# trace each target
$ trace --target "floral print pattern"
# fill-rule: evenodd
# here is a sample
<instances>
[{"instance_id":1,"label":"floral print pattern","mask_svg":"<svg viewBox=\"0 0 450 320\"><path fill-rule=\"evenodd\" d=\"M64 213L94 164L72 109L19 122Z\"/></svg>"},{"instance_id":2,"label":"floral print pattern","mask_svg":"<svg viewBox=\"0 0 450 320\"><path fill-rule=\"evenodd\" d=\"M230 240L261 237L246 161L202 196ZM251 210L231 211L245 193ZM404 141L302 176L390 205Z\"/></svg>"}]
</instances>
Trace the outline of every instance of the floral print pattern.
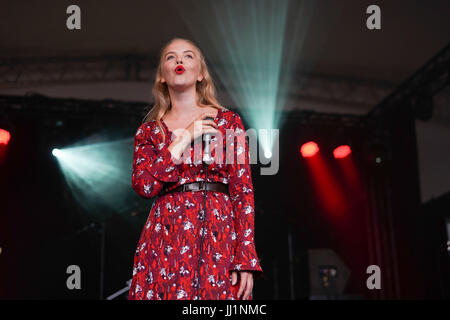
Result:
<instances>
[{"instance_id":1,"label":"floral print pattern","mask_svg":"<svg viewBox=\"0 0 450 320\"><path fill-rule=\"evenodd\" d=\"M132 176L132 187L142 198L158 197L153 204L141 234L134 257L133 276L128 299L198 299L207 300L237 299L239 284L231 286L231 270L252 271L257 278L263 272L255 249L254 236L254 197L248 151L249 149L242 120L237 112L221 108L214 119L223 135L223 141L213 136L211 142L212 148L211 155L215 158L217 150L223 149L221 161L217 161L206 167L208 182L221 182L229 185L229 195L220 192L206 191L206 210L204 210L204 191L176 192L158 196L164 187L174 188L182 184L205 180L205 165L195 162L195 142L179 164L174 161L168 148L174 137L165 123L161 122L165 135L165 141L161 129L154 120L143 124L137 129L135 137ZM233 133L234 137L228 135L232 152L225 151L227 135Z\"/></svg>"}]
</instances>

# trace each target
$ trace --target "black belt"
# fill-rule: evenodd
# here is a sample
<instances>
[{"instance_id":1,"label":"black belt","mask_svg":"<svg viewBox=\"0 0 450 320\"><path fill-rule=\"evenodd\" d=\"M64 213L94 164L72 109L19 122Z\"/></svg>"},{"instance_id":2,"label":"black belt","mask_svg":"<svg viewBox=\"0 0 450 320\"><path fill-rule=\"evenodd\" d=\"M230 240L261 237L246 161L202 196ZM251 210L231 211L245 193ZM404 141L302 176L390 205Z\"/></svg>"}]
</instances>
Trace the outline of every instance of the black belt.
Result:
<instances>
[{"instance_id":1,"label":"black belt","mask_svg":"<svg viewBox=\"0 0 450 320\"><path fill-rule=\"evenodd\" d=\"M221 183L217 182L210 182L206 183L205 181L201 181L199 182L195 182L183 184L177 187L170 190L167 188L163 190L160 194L160 196L170 193L176 192L197 191L201 191L203 190L220 192L224 193L229 194L229 191L228 184Z\"/></svg>"}]
</instances>

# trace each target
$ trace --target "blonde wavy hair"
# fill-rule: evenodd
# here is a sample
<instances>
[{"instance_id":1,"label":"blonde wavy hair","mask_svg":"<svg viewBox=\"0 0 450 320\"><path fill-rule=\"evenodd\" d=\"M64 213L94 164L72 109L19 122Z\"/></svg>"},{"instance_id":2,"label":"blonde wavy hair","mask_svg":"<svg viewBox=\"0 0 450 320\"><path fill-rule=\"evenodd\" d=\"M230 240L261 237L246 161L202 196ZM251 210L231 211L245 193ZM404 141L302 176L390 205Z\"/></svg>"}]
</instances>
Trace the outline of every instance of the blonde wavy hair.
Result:
<instances>
[{"instance_id":1,"label":"blonde wavy hair","mask_svg":"<svg viewBox=\"0 0 450 320\"><path fill-rule=\"evenodd\" d=\"M202 107L210 106L219 109L227 109L221 106L216 97L216 92L212 77L210 75L204 56L198 46L193 41L181 38L175 38L171 40L161 49L159 57L159 64L156 73L154 84L152 91L154 100L154 105L150 111L146 115L143 120L143 123L155 120L163 133L163 139L165 139L164 131L161 123L161 119L171 108L171 101L168 88L166 82L162 83L161 81L162 75L162 63L164 51L173 41L180 40L190 43L198 52L200 57L202 80L196 84L196 91L198 100L198 104Z\"/></svg>"}]
</instances>

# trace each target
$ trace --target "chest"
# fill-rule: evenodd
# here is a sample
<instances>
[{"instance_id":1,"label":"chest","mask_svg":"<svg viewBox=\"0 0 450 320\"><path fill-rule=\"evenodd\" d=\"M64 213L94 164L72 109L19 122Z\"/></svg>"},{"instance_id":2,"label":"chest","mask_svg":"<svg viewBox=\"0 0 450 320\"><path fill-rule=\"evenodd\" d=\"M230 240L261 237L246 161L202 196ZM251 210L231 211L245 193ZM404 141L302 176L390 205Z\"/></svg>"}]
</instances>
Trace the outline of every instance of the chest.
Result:
<instances>
[{"instance_id":1,"label":"chest","mask_svg":"<svg viewBox=\"0 0 450 320\"><path fill-rule=\"evenodd\" d=\"M165 123L168 128L171 132L174 132L180 129L184 129L188 127L194 120L195 118L193 119L174 120L164 120Z\"/></svg>"}]
</instances>

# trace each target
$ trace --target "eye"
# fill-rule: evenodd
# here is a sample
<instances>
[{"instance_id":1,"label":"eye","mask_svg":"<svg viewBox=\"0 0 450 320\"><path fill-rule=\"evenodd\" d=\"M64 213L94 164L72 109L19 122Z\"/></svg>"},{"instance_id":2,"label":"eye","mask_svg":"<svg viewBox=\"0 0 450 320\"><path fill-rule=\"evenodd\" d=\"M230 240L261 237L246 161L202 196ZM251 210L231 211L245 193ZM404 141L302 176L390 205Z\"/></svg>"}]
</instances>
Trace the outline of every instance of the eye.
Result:
<instances>
[{"instance_id":1,"label":"eye","mask_svg":"<svg viewBox=\"0 0 450 320\"><path fill-rule=\"evenodd\" d=\"M167 57L167 60L169 60L175 56L171 55Z\"/></svg>"},{"instance_id":2,"label":"eye","mask_svg":"<svg viewBox=\"0 0 450 320\"><path fill-rule=\"evenodd\" d=\"M185 56L191 59L193 59L193 56L190 54L188 54Z\"/></svg>"}]
</instances>

